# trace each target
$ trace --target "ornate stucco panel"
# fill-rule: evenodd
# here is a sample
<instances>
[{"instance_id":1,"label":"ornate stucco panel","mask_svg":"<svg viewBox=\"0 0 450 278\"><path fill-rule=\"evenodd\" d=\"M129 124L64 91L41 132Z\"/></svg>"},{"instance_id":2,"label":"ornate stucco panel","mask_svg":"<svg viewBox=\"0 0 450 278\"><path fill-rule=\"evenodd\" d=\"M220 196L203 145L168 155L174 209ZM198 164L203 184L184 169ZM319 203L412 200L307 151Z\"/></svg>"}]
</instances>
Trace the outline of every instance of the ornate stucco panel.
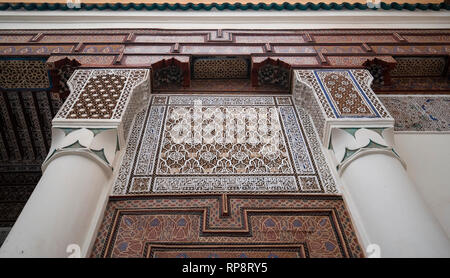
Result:
<instances>
[{"instance_id":1,"label":"ornate stucco panel","mask_svg":"<svg viewBox=\"0 0 450 278\"><path fill-rule=\"evenodd\" d=\"M125 147L125 143L136 109L148 103L150 90L148 69L80 69L75 71L68 82L71 93L52 122L52 145L43 166L44 171L49 161L60 155L68 153L77 153L91 156L103 165L112 169L117 151Z\"/></svg>"},{"instance_id":2,"label":"ornate stucco panel","mask_svg":"<svg viewBox=\"0 0 450 278\"><path fill-rule=\"evenodd\" d=\"M323 145L331 151L333 161L337 170L341 172L346 165L361 154L377 151L387 152L399 158L393 149L394 145L393 132L394 120L370 87L373 78L367 70L357 69L320 69L316 70L296 70L293 91L295 102L309 113L322 139Z\"/></svg>"},{"instance_id":3,"label":"ornate stucco panel","mask_svg":"<svg viewBox=\"0 0 450 278\"><path fill-rule=\"evenodd\" d=\"M374 127L389 127L393 125L394 120L375 94L370 88L370 84L373 79L368 70L358 69L320 69L316 70L295 70L293 92L296 103L307 110L311 114L312 118L322 137L322 141L325 146L329 145L331 134L332 127L359 127L363 126Z\"/></svg>"}]
</instances>

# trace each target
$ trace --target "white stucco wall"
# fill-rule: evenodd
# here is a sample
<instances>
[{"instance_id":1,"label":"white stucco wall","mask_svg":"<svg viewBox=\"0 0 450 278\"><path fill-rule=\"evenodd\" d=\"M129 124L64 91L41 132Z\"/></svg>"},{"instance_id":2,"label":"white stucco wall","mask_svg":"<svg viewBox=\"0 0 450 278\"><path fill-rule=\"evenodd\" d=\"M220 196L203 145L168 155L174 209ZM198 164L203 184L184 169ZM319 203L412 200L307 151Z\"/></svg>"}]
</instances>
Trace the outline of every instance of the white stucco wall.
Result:
<instances>
[{"instance_id":1,"label":"white stucco wall","mask_svg":"<svg viewBox=\"0 0 450 278\"><path fill-rule=\"evenodd\" d=\"M415 183L421 195L440 223L450 239L450 133L441 134L413 133L395 133L396 151L407 164L407 172L410 177Z\"/></svg>"}]
</instances>

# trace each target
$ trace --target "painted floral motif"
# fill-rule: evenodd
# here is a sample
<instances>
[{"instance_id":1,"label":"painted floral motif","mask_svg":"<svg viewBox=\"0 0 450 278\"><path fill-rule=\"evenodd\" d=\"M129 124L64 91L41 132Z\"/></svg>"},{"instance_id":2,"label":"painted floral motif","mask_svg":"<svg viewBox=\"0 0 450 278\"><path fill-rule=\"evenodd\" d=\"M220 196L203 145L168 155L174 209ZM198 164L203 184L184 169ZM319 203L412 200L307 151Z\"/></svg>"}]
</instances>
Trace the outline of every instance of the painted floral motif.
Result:
<instances>
[{"instance_id":1,"label":"painted floral motif","mask_svg":"<svg viewBox=\"0 0 450 278\"><path fill-rule=\"evenodd\" d=\"M111 200L108 205L105 216L92 252L92 257L259 257L362 257L363 252L359 244L341 196L309 196L293 194L286 196L248 196L234 195L182 196L175 198L171 196L139 197Z\"/></svg>"}]
</instances>

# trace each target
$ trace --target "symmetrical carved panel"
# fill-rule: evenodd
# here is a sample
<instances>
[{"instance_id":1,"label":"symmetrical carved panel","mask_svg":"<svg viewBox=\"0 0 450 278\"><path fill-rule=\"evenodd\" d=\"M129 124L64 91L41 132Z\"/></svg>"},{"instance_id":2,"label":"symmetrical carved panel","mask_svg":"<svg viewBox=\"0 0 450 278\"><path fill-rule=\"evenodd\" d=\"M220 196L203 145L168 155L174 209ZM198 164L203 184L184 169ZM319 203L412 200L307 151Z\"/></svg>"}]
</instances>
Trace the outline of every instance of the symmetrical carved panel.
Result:
<instances>
[{"instance_id":1,"label":"symmetrical carved panel","mask_svg":"<svg viewBox=\"0 0 450 278\"><path fill-rule=\"evenodd\" d=\"M242 194L206 195L185 195L180 196L166 195L112 199L109 203L91 255L93 257L226 257L240 257L364 257L363 253L341 196L307 196L298 194L280 195L246 195Z\"/></svg>"},{"instance_id":2,"label":"symmetrical carved panel","mask_svg":"<svg viewBox=\"0 0 450 278\"><path fill-rule=\"evenodd\" d=\"M294 107L289 96L280 97L264 96L169 96L162 95L153 97L152 103L144 115L141 111L137 116L114 189L115 195L132 194L145 194L159 192L225 192L234 191L271 192L275 191L306 192L336 192L334 182L323 156L315 131L310 125L308 117ZM308 129L306 135L304 129Z\"/></svg>"},{"instance_id":3,"label":"symmetrical carved panel","mask_svg":"<svg viewBox=\"0 0 450 278\"><path fill-rule=\"evenodd\" d=\"M200 57L198 58L194 58L192 64L193 70L193 74L192 78L197 79L227 79L244 78L248 78L250 69L249 68L249 62L246 58L224 57Z\"/></svg>"}]
</instances>

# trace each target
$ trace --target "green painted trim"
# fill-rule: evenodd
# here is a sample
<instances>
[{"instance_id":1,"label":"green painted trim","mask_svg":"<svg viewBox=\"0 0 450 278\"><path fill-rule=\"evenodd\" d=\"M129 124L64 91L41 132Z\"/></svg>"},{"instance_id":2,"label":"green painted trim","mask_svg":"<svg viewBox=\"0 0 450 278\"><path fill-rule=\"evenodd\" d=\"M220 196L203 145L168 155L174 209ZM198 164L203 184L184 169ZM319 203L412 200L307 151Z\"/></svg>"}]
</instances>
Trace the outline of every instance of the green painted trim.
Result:
<instances>
[{"instance_id":1,"label":"green painted trim","mask_svg":"<svg viewBox=\"0 0 450 278\"><path fill-rule=\"evenodd\" d=\"M371 140L369 140L369 142L367 145L354 150L353 150L346 148L345 149L345 153L343 159L338 163L342 163L343 162L352 156L357 152L362 149L384 149L389 148L389 147L376 143Z\"/></svg>"},{"instance_id":2,"label":"green painted trim","mask_svg":"<svg viewBox=\"0 0 450 278\"><path fill-rule=\"evenodd\" d=\"M376 132L382 137L383 137L383 133L382 135L383 131L387 128L366 128L372 130Z\"/></svg>"},{"instance_id":3,"label":"green painted trim","mask_svg":"<svg viewBox=\"0 0 450 278\"><path fill-rule=\"evenodd\" d=\"M63 131L65 135L66 136L72 132L76 130L78 130L81 128L57 128Z\"/></svg>"},{"instance_id":4,"label":"green painted trim","mask_svg":"<svg viewBox=\"0 0 450 278\"><path fill-rule=\"evenodd\" d=\"M361 149L351 150L347 148L345 148L345 153L343 158L341 162L340 163L344 161L355 154L358 150L359 150Z\"/></svg>"},{"instance_id":5,"label":"green painted trim","mask_svg":"<svg viewBox=\"0 0 450 278\"><path fill-rule=\"evenodd\" d=\"M256 4L250 3L237 3L233 4L227 3L219 4L215 3L207 4L196 4L192 3L182 4L170 4L166 3L162 4L137 4L133 3L125 4L118 3L112 4L81 4L80 8L73 8L72 10L111 10L115 11L120 10L149 10L147 11L158 10L160 11L165 10L204 10L208 11L212 9L216 9L220 11L225 10L292 10L370 10L368 9L376 10L379 8L369 8L367 4L357 3L352 4L345 2L341 4L333 3L328 4L324 3L313 4L309 2L305 4L297 3L293 4L284 2L283 4L269 3L271 4L261 3ZM0 3L0 10L15 10L40 11L71 10L66 4L58 3L51 4L49 3ZM379 5L381 10L407 10L412 11L419 10L423 11L428 10L436 11L443 10L450 10L450 5L443 2L439 4L423 4L419 3L413 4L408 3L400 4L395 2L388 4L383 2Z\"/></svg>"},{"instance_id":6,"label":"green painted trim","mask_svg":"<svg viewBox=\"0 0 450 278\"><path fill-rule=\"evenodd\" d=\"M77 140L77 141L70 145L62 148L63 149L68 149L70 148L81 149L79 148L83 149L87 149L86 147L82 146L79 142L79 140Z\"/></svg>"},{"instance_id":7,"label":"green painted trim","mask_svg":"<svg viewBox=\"0 0 450 278\"><path fill-rule=\"evenodd\" d=\"M382 145L372 141L371 139L369 143L369 144L363 148L386 148L389 146Z\"/></svg>"},{"instance_id":8,"label":"green painted trim","mask_svg":"<svg viewBox=\"0 0 450 278\"><path fill-rule=\"evenodd\" d=\"M354 137L357 130L364 128L370 130L371 130L377 133L382 137L383 137L382 132L387 128L377 128L363 127L360 127L356 128L340 128L350 134Z\"/></svg>"},{"instance_id":9,"label":"green painted trim","mask_svg":"<svg viewBox=\"0 0 450 278\"><path fill-rule=\"evenodd\" d=\"M108 130L112 130L114 128L85 128L87 129L94 133L94 137L95 136L104 131Z\"/></svg>"},{"instance_id":10,"label":"green painted trim","mask_svg":"<svg viewBox=\"0 0 450 278\"><path fill-rule=\"evenodd\" d=\"M362 129L359 127L357 128L342 128L342 130L348 133L354 137L355 139L355 134L357 130Z\"/></svg>"},{"instance_id":11,"label":"green painted trim","mask_svg":"<svg viewBox=\"0 0 450 278\"><path fill-rule=\"evenodd\" d=\"M109 166L110 164L107 159L104 153L104 149L103 148L100 150L99 151L90 149L91 152L93 153L108 164Z\"/></svg>"}]
</instances>

